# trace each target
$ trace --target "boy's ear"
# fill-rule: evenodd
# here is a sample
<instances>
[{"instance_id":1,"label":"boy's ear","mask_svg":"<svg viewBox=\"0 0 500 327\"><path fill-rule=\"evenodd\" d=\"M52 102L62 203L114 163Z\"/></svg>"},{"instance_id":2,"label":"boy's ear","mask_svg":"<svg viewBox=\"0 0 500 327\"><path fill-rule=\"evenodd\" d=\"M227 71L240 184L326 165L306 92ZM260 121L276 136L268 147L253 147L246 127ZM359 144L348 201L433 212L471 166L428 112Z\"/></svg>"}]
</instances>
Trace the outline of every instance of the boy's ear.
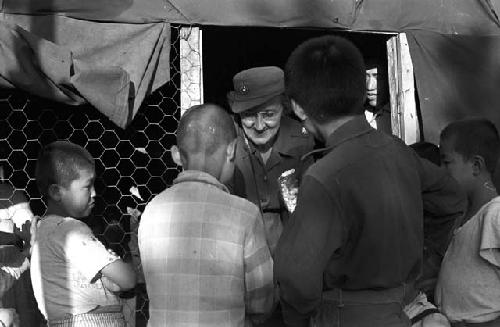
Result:
<instances>
[{"instance_id":1,"label":"boy's ear","mask_svg":"<svg viewBox=\"0 0 500 327\"><path fill-rule=\"evenodd\" d=\"M61 200L61 194L59 185L55 184L50 184L48 187L48 195L50 199L52 199L57 202Z\"/></svg>"},{"instance_id":2,"label":"boy's ear","mask_svg":"<svg viewBox=\"0 0 500 327\"><path fill-rule=\"evenodd\" d=\"M171 155L174 162L179 166L183 166L181 158L181 156L179 148L175 145L173 145L170 150L171 151Z\"/></svg>"},{"instance_id":3,"label":"boy's ear","mask_svg":"<svg viewBox=\"0 0 500 327\"><path fill-rule=\"evenodd\" d=\"M304 110L295 100L291 99L290 102L291 102L291 106L293 111L296 115L301 121L305 121L308 118L307 115Z\"/></svg>"},{"instance_id":4,"label":"boy's ear","mask_svg":"<svg viewBox=\"0 0 500 327\"><path fill-rule=\"evenodd\" d=\"M471 160L472 168L472 172L474 176L478 176L487 170L486 164L484 159L482 156L476 155L474 156L473 156Z\"/></svg>"},{"instance_id":5,"label":"boy's ear","mask_svg":"<svg viewBox=\"0 0 500 327\"><path fill-rule=\"evenodd\" d=\"M236 152L236 147L237 139L235 139L229 143L226 149L226 156L227 160L231 162L234 161Z\"/></svg>"}]
</instances>

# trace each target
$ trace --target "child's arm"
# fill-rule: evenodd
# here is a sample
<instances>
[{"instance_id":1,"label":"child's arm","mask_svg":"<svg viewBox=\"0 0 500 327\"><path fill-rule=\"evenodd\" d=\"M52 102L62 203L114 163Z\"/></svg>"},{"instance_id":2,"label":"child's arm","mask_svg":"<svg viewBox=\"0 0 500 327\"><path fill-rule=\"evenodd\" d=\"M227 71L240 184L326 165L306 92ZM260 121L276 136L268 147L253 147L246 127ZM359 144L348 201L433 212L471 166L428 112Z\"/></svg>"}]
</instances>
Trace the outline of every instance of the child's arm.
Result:
<instances>
[{"instance_id":1,"label":"child's arm","mask_svg":"<svg viewBox=\"0 0 500 327\"><path fill-rule=\"evenodd\" d=\"M132 266L120 259L118 259L107 265L100 271L102 275L101 280L107 289L113 292L122 291L134 288L136 283L136 277L135 272Z\"/></svg>"},{"instance_id":2,"label":"child's arm","mask_svg":"<svg viewBox=\"0 0 500 327\"><path fill-rule=\"evenodd\" d=\"M89 227L83 222L73 219L65 220L63 233L66 233L63 249L66 259L85 276L89 279L90 283L94 283L99 279L104 280L105 287L111 291L116 292L130 289L135 286L135 274L131 265L127 264L115 253L111 250L107 249L93 234Z\"/></svg>"}]
</instances>

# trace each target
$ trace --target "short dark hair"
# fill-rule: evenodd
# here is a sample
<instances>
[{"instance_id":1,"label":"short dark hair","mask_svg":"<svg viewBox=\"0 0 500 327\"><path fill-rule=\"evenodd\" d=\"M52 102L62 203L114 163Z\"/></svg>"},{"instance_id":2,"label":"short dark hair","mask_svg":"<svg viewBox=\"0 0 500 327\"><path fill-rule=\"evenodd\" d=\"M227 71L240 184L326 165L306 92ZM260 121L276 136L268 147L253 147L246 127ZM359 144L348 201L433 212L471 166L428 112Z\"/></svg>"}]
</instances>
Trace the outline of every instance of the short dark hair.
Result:
<instances>
[{"instance_id":1,"label":"short dark hair","mask_svg":"<svg viewBox=\"0 0 500 327\"><path fill-rule=\"evenodd\" d=\"M366 93L366 71L361 52L349 41L339 36L325 36L311 39L298 46L291 54L285 68L285 86L287 95L301 106L309 116L317 122L330 121L335 118L350 115L358 115L364 112L363 105Z\"/></svg>"},{"instance_id":2,"label":"short dark hair","mask_svg":"<svg viewBox=\"0 0 500 327\"><path fill-rule=\"evenodd\" d=\"M453 150L467 160L471 159L476 155L483 157L488 171L492 174L494 173L500 153L500 141L498 131L494 124L490 121L486 119L476 118L466 119L453 122L446 126L442 131L440 136L441 140L446 139L450 140L453 145Z\"/></svg>"},{"instance_id":3,"label":"short dark hair","mask_svg":"<svg viewBox=\"0 0 500 327\"><path fill-rule=\"evenodd\" d=\"M213 104L203 104L194 106L188 109L181 118L178 127L176 135L177 145L181 154L187 158L193 154L203 153L207 156L211 156L218 149L222 146L226 146L236 138L235 123L229 114L225 110L218 106Z\"/></svg>"},{"instance_id":4,"label":"short dark hair","mask_svg":"<svg viewBox=\"0 0 500 327\"><path fill-rule=\"evenodd\" d=\"M432 143L424 141L420 141L410 145L411 148L417 153L419 157L426 159L435 164L439 166L441 165L439 147L436 145Z\"/></svg>"},{"instance_id":5,"label":"short dark hair","mask_svg":"<svg viewBox=\"0 0 500 327\"><path fill-rule=\"evenodd\" d=\"M36 165L36 180L40 192L44 197L48 197L48 189L50 185L55 184L61 185L65 187L69 186L73 180L78 179L80 175L80 171L86 169L95 170L95 162L89 152L79 145L66 141L56 141L43 148Z\"/></svg>"}]
</instances>

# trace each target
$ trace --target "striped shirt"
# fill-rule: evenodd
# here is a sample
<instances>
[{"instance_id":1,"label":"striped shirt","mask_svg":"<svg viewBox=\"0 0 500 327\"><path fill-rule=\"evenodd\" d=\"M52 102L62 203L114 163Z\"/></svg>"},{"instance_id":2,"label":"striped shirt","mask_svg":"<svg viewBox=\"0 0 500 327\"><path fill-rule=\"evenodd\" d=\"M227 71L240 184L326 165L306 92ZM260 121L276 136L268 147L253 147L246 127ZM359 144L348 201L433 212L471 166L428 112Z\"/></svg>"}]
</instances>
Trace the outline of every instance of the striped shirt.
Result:
<instances>
[{"instance_id":1,"label":"striped shirt","mask_svg":"<svg viewBox=\"0 0 500 327\"><path fill-rule=\"evenodd\" d=\"M210 175L199 171L183 171L176 179L173 186L156 196L146 207L139 225L139 246L149 299L149 327L166 326L244 326L252 314L264 314L271 310L273 302L273 263L266 242L262 220L258 208L247 200L229 194L227 188Z\"/></svg>"}]
</instances>

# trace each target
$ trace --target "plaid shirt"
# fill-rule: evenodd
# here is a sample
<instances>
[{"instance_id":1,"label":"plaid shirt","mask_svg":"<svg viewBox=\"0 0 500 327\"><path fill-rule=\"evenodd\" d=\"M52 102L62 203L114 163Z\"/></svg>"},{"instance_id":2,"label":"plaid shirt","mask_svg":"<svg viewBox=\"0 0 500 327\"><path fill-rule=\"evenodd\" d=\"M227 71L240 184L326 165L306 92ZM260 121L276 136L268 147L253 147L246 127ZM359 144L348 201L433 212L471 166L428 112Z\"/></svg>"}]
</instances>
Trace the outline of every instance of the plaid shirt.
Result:
<instances>
[{"instance_id":1,"label":"plaid shirt","mask_svg":"<svg viewBox=\"0 0 500 327\"><path fill-rule=\"evenodd\" d=\"M156 196L146 207L139 226L139 245L148 294L150 301L149 308L150 316L148 327L167 326L244 326L246 318L253 314L263 314L271 310L273 302L273 264L266 242L262 220L257 207L246 200L229 194L227 188L210 175L199 171L184 171L176 179L173 186Z\"/></svg>"}]
</instances>

